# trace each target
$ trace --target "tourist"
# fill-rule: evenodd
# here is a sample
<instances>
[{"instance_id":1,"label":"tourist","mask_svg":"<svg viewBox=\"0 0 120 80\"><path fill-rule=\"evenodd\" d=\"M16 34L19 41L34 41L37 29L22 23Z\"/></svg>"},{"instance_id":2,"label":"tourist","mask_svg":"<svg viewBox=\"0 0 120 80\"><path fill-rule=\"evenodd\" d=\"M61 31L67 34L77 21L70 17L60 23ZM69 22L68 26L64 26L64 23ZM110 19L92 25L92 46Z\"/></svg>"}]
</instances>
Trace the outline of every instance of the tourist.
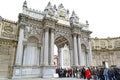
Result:
<instances>
[{"instance_id":1,"label":"tourist","mask_svg":"<svg viewBox=\"0 0 120 80\"><path fill-rule=\"evenodd\" d=\"M86 79L85 72L85 68L83 66L81 73L82 78Z\"/></svg>"},{"instance_id":2,"label":"tourist","mask_svg":"<svg viewBox=\"0 0 120 80\"><path fill-rule=\"evenodd\" d=\"M105 80L109 80L108 73L108 69L106 68L105 67L104 71L103 75L104 73L104 78Z\"/></svg>"},{"instance_id":3,"label":"tourist","mask_svg":"<svg viewBox=\"0 0 120 80\"><path fill-rule=\"evenodd\" d=\"M90 80L91 76L91 73L89 69L87 67L85 72L87 80Z\"/></svg>"},{"instance_id":4,"label":"tourist","mask_svg":"<svg viewBox=\"0 0 120 80\"><path fill-rule=\"evenodd\" d=\"M92 71L92 75L94 80L98 80L98 72L99 72L97 68L93 67L91 71Z\"/></svg>"}]
</instances>

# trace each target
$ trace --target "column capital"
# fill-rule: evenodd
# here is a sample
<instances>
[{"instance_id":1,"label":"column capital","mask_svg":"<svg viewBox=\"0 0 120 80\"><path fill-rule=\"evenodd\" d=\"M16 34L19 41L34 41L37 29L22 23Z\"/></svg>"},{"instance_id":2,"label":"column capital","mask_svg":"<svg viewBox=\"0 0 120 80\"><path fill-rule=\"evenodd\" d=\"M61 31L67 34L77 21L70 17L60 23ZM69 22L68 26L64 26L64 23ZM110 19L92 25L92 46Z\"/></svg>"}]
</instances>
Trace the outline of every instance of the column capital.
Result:
<instances>
[{"instance_id":1,"label":"column capital","mask_svg":"<svg viewBox=\"0 0 120 80\"><path fill-rule=\"evenodd\" d=\"M52 28L51 27L51 32L54 32L56 30Z\"/></svg>"},{"instance_id":2,"label":"column capital","mask_svg":"<svg viewBox=\"0 0 120 80\"><path fill-rule=\"evenodd\" d=\"M49 28L46 28L44 29L46 33L47 32L49 31Z\"/></svg>"},{"instance_id":3,"label":"column capital","mask_svg":"<svg viewBox=\"0 0 120 80\"><path fill-rule=\"evenodd\" d=\"M71 35L76 36L79 34L74 33Z\"/></svg>"},{"instance_id":4,"label":"column capital","mask_svg":"<svg viewBox=\"0 0 120 80\"><path fill-rule=\"evenodd\" d=\"M25 29L25 24L20 23L20 24L17 25L22 29Z\"/></svg>"},{"instance_id":5,"label":"column capital","mask_svg":"<svg viewBox=\"0 0 120 80\"><path fill-rule=\"evenodd\" d=\"M78 34L78 38L82 37L80 36L82 35Z\"/></svg>"},{"instance_id":6,"label":"column capital","mask_svg":"<svg viewBox=\"0 0 120 80\"><path fill-rule=\"evenodd\" d=\"M91 41L91 38L88 38L88 41Z\"/></svg>"}]
</instances>

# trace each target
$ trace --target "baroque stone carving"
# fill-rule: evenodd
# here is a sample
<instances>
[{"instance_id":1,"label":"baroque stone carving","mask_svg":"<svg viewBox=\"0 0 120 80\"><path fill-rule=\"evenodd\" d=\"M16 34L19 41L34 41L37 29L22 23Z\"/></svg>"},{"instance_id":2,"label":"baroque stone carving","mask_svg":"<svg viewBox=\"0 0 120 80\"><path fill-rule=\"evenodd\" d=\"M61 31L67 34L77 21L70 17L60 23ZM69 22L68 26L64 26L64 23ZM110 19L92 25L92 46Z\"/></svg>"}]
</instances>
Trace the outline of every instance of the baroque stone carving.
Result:
<instances>
[{"instance_id":1,"label":"baroque stone carving","mask_svg":"<svg viewBox=\"0 0 120 80\"><path fill-rule=\"evenodd\" d=\"M55 39L61 36L64 36L68 41L70 45L68 46L72 47L72 43L71 45L72 41L72 37L69 29L61 27L57 27L55 30Z\"/></svg>"},{"instance_id":2,"label":"baroque stone carving","mask_svg":"<svg viewBox=\"0 0 120 80\"><path fill-rule=\"evenodd\" d=\"M39 36L40 41L43 33L41 28L40 30L40 27L29 25L31 26L26 26L24 32L24 37L27 38L31 36Z\"/></svg>"},{"instance_id":3,"label":"baroque stone carving","mask_svg":"<svg viewBox=\"0 0 120 80\"><path fill-rule=\"evenodd\" d=\"M58 12L59 18L60 16L63 20L64 19L68 20L69 18L69 10L66 10L63 5L64 4L60 4L58 7Z\"/></svg>"},{"instance_id":4,"label":"baroque stone carving","mask_svg":"<svg viewBox=\"0 0 120 80\"><path fill-rule=\"evenodd\" d=\"M79 19L77 15L76 15L74 11L73 11L71 16L70 19L70 23L73 24L78 24L79 23Z\"/></svg>"},{"instance_id":5,"label":"baroque stone carving","mask_svg":"<svg viewBox=\"0 0 120 80\"><path fill-rule=\"evenodd\" d=\"M1 31L1 36L10 38L15 39L17 39L16 35L17 37L17 32L16 28L17 30L17 25L13 23L7 21L3 21Z\"/></svg>"},{"instance_id":6,"label":"baroque stone carving","mask_svg":"<svg viewBox=\"0 0 120 80\"><path fill-rule=\"evenodd\" d=\"M44 11L44 14L47 15L54 16L55 11L56 11L53 6L52 6L50 2L49 2L47 6Z\"/></svg>"}]
</instances>

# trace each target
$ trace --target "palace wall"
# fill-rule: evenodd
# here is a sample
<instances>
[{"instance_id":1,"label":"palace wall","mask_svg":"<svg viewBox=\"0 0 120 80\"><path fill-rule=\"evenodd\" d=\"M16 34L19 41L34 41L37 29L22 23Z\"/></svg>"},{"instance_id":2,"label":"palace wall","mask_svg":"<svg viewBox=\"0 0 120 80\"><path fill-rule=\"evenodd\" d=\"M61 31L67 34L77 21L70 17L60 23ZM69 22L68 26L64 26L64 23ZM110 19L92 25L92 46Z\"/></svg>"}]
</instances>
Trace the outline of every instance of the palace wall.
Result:
<instances>
[{"instance_id":1,"label":"palace wall","mask_svg":"<svg viewBox=\"0 0 120 80\"><path fill-rule=\"evenodd\" d=\"M110 66L113 66L120 67L120 62L119 64L120 60L120 37L115 37L117 38L92 38L91 43L92 48L92 52L93 56L92 55L93 62L93 66L103 66L104 62L108 62L110 68Z\"/></svg>"},{"instance_id":2,"label":"palace wall","mask_svg":"<svg viewBox=\"0 0 120 80\"><path fill-rule=\"evenodd\" d=\"M1 17L0 18L0 77L3 78L1 77L6 78L4 77L8 78L12 77L13 68L14 64L16 51L17 45L18 30L18 28L17 23L4 19Z\"/></svg>"}]
</instances>

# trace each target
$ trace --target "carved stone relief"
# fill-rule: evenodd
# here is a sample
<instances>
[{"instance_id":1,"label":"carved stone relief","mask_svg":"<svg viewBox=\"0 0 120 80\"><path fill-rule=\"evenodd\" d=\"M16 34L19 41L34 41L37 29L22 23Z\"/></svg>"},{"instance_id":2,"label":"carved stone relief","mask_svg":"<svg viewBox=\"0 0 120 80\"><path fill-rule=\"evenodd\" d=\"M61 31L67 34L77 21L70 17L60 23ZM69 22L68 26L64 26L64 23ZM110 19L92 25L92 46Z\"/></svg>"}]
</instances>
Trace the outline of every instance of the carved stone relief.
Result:
<instances>
[{"instance_id":1,"label":"carved stone relief","mask_svg":"<svg viewBox=\"0 0 120 80\"><path fill-rule=\"evenodd\" d=\"M70 32L71 32L69 28L65 28L61 26L57 26L59 27L56 27L55 32L55 39L61 36L65 37L68 41L70 45L71 48L72 46L72 36Z\"/></svg>"},{"instance_id":2,"label":"carved stone relief","mask_svg":"<svg viewBox=\"0 0 120 80\"><path fill-rule=\"evenodd\" d=\"M50 2L49 2L47 6L44 11L45 14L47 15L54 16L55 11L56 11L53 6L52 6Z\"/></svg>"},{"instance_id":3,"label":"carved stone relief","mask_svg":"<svg viewBox=\"0 0 120 80\"><path fill-rule=\"evenodd\" d=\"M69 20L69 11L65 9L63 5L61 3L58 7L58 11L57 11L60 19L62 19Z\"/></svg>"},{"instance_id":4,"label":"carved stone relief","mask_svg":"<svg viewBox=\"0 0 120 80\"><path fill-rule=\"evenodd\" d=\"M17 37L16 38L17 34L17 25L11 23L5 22L3 22L2 25L2 29L1 33L2 31L1 35L4 37L12 38L16 39Z\"/></svg>"},{"instance_id":5,"label":"carved stone relief","mask_svg":"<svg viewBox=\"0 0 120 80\"><path fill-rule=\"evenodd\" d=\"M26 26L24 32L24 37L27 39L32 36L34 36L38 38L39 40L39 42L41 42L43 33L43 30L38 26L28 25L30 26Z\"/></svg>"}]
</instances>

